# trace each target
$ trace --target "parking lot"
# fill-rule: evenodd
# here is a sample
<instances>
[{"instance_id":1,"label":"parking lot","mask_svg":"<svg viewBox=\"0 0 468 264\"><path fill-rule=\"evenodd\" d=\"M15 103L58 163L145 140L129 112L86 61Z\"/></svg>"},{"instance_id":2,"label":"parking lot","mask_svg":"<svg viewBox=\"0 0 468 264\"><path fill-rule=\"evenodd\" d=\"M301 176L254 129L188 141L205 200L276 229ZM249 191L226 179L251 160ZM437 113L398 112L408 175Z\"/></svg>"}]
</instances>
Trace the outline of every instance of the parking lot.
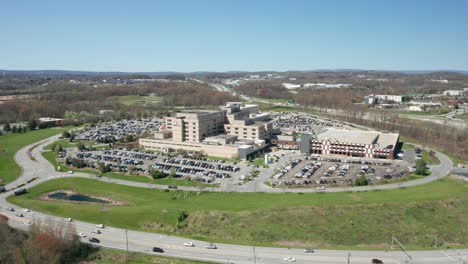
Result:
<instances>
[{"instance_id":1,"label":"parking lot","mask_svg":"<svg viewBox=\"0 0 468 264\"><path fill-rule=\"evenodd\" d=\"M270 116L272 117L273 121L273 126L281 130L294 131L298 133L304 132L308 132L313 134L317 134L325 128L349 128L348 125L340 121L324 119L316 116L305 113L295 112L270 112Z\"/></svg>"},{"instance_id":2,"label":"parking lot","mask_svg":"<svg viewBox=\"0 0 468 264\"><path fill-rule=\"evenodd\" d=\"M405 162L397 161L367 161L360 159L351 159L329 158L314 156L309 156L302 159L293 160L288 166L283 168L271 178L271 185L280 187L282 186L293 187L344 186L353 185L361 175L365 175L370 184L377 184L400 179L409 175L408 169Z\"/></svg>"},{"instance_id":3,"label":"parking lot","mask_svg":"<svg viewBox=\"0 0 468 264\"><path fill-rule=\"evenodd\" d=\"M174 178L182 178L200 182L221 184L223 179L228 179L232 177L240 178L241 174L247 172L247 166L244 164L241 165L233 162L188 156L170 156L159 153L150 153L133 151L119 150L77 151L78 150L71 150L65 155L71 159L73 158L82 160L86 167L97 169L103 163L110 166L113 171L125 173L131 173L150 176L150 169L157 169L168 175L174 173ZM245 169L241 170L242 166Z\"/></svg>"},{"instance_id":4,"label":"parking lot","mask_svg":"<svg viewBox=\"0 0 468 264\"><path fill-rule=\"evenodd\" d=\"M97 125L76 135L75 140L94 141L100 141L104 139L112 138L116 140L123 138L128 135L139 136L143 135L145 133L151 133L159 129L164 123L163 119L156 118L151 119L136 119L116 121L108 122Z\"/></svg>"}]
</instances>

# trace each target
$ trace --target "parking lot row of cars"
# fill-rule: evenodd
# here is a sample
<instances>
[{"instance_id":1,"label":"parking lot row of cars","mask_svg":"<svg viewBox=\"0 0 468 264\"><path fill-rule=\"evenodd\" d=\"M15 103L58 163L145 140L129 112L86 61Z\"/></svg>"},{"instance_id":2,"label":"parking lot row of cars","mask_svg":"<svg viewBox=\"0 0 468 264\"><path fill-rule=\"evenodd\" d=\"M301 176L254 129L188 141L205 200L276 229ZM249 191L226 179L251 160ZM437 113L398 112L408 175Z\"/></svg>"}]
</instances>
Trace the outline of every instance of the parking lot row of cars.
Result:
<instances>
[{"instance_id":1,"label":"parking lot row of cars","mask_svg":"<svg viewBox=\"0 0 468 264\"><path fill-rule=\"evenodd\" d=\"M158 130L165 122L161 119L156 118L152 119L135 119L127 120L115 121L99 124L78 134L75 138L76 140L93 141L98 141L104 138L111 138L118 139L123 138L128 135L140 136L147 132L152 132Z\"/></svg>"},{"instance_id":2,"label":"parking lot row of cars","mask_svg":"<svg viewBox=\"0 0 468 264\"><path fill-rule=\"evenodd\" d=\"M206 169L218 170L220 171L235 172L239 171L239 167L231 165L219 164L215 164L202 161L193 160L182 158L168 158L163 160L164 163L173 164L195 167Z\"/></svg>"}]
</instances>

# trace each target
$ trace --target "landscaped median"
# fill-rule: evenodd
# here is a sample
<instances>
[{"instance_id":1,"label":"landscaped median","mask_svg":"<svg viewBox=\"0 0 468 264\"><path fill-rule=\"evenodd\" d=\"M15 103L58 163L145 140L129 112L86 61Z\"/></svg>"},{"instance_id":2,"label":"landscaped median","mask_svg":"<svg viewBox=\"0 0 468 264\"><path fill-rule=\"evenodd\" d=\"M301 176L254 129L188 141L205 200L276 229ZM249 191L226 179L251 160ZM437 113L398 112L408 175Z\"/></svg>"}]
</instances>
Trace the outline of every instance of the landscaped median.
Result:
<instances>
[{"instance_id":1,"label":"landscaped median","mask_svg":"<svg viewBox=\"0 0 468 264\"><path fill-rule=\"evenodd\" d=\"M117 227L153 232L160 232L212 241L245 244L330 248L367 249L388 249L392 234L410 249L432 248L434 244L433 238L426 235L437 235L440 247L466 247L468 234L468 186L463 183L447 178L415 187L389 190L360 192L286 194L252 193L190 192L160 190L125 186L81 178L68 178L50 181L34 187L25 195L16 197L12 196L7 200L20 206L59 216ZM42 195L59 190L71 190L76 193L120 201L123 205L114 205L103 203L74 203L72 207L68 201L49 201L39 199Z\"/></svg>"},{"instance_id":2,"label":"landscaped median","mask_svg":"<svg viewBox=\"0 0 468 264\"><path fill-rule=\"evenodd\" d=\"M10 182L19 177L21 173L21 168L15 163L14 156L17 151L25 146L63 132L68 128L66 127L56 127L58 128L43 129L39 130L29 131L25 133L19 134L15 134L11 133L0 136L0 184L5 184Z\"/></svg>"}]
</instances>

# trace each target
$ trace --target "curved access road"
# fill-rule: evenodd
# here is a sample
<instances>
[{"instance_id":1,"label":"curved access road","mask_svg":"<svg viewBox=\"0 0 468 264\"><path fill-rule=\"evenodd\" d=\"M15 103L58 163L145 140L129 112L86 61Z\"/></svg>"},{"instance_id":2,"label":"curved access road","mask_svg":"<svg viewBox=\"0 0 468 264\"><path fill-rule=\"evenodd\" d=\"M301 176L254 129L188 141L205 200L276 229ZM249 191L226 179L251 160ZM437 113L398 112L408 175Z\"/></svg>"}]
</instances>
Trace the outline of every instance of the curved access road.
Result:
<instances>
[{"instance_id":1,"label":"curved access road","mask_svg":"<svg viewBox=\"0 0 468 264\"><path fill-rule=\"evenodd\" d=\"M106 227L100 235L93 235L101 240L100 246L118 249L126 249L128 236L128 250L138 252L156 254L151 251L152 247L161 247L165 252L161 255L220 263L286 263L282 258L290 256L295 258L297 263L347 263L349 257L351 263L370 263L373 258L381 259L386 263L405 263L411 257L411 263L425 263L429 264L458 263L468 260L468 249L445 251L436 250L430 251L410 251L407 256L404 252L398 250L386 251L358 251L336 250L317 250L315 254L304 253L302 249L295 249L247 246L228 244L217 244L218 249L206 249L207 242L190 240L196 244L195 247L187 247L183 245L188 239L160 234L126 230L118 228ZM41 152L44 146L57 139L57 136L46 139L23 148L16 153L15 158L23 170L21 177L6 186L9 192L0 194L0 213L8 216L10 225L17 228L27 229L26 221L39 221L45 224L53 222L64 222L62 218L38 212L32 212L24 213L26 217L18 217L13 213L5 209L11 207L18 211L22 209L6 201L7 196L12 195L13 188L30 188L42 182L61 177L71 177L55 171L52 165L42 157ZM83 173L77 173L73 176L86 177L122 184L141 187L166 188L162 185L152 185L106 178L99 178ZM90 235L90 230L95 228L95 223L90 223L78 221L74 221L77 231ZM446 173L445 167L441 165L440 172ZM433 173L433 179L439 178ZM445 156L440 156L442 162ZM34 145L39 145L32 149ZM85 237L83 241L88 241ZM421 184L425 182L417 182Z\"/></svg>"}]
</instances>

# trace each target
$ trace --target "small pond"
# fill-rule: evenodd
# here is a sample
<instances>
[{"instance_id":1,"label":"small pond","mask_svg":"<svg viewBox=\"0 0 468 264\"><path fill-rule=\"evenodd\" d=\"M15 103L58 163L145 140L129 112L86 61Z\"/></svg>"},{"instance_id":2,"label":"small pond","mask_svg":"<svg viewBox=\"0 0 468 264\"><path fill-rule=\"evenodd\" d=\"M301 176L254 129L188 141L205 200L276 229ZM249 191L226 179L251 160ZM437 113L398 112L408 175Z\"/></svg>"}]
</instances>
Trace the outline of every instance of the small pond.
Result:
<instances>
[{"instance_id":1,"label":"small pond","mask_svg":"<svg viewBox=\"0 0 468 264\"><path fill-rule=\"evenodd\" d=\"M53 199L67 200L71 201L80 202L84 202L103 203L108 203L110 202L102 199L100 199L91 197L86 195L80 194L70 194L70 195L64 192L56 192L51 194L50 195L49 193L48 198Z\"/></svg>"}]
</instances>

